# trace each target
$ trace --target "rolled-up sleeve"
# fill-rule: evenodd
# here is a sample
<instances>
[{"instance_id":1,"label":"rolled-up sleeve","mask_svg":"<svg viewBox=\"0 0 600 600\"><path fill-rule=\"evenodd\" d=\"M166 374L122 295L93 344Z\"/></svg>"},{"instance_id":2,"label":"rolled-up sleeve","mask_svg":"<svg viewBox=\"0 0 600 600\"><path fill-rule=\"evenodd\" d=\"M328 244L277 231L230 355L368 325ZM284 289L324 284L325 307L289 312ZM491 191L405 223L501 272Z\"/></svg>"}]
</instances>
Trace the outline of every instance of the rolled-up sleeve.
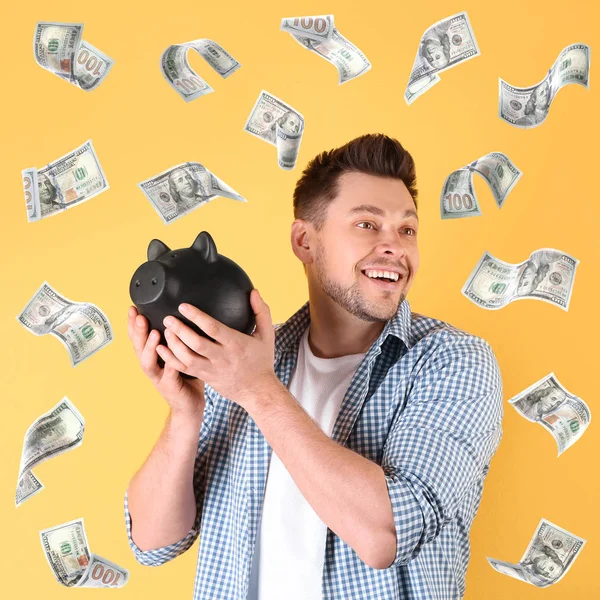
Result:
<instances>
[{"instance_id":1,"label":"rolled-up sleeve","mask_svg":"<svg viewBox=\"0 0 600 600\"><path fill-rule=\"evenodd\" d=\"M128 505L128 488L124 497L124 512L126 529L129 545L132 550L137 561L141 564L147 566L159 566L177 557L190 548L198 537L204 501L204 491L207 457L207 452L210 436L210 426L213 415L214 405L209 386L205 385L205 391L206 405L202 425L199 436L198 447L194 467L193 481L197 510L196 517L191 528L184 538L169 545L155 549L141 550L132 539L132 520Z\"/></svg>"},{"instance_id":2,"label":"rolled-up sleeve","mask_svg":"<svg viewBox=\"0 0 600 600\"><path fill-rule=\"evenodd\" d=\"M502 379L497 361L489 344L480 337L465 335L443 339L419 372L409 393L406 404L394 420L384 446L381 464L390 497L396 533L396 555L389 569L407 563L417 556L423 545L435 539L445 525L455 517L458 509L473 486L481 484L502 437Z\"/></svg>"},{"instance_id":3,"label":"rolled-up sleeve","mask_svg":"<svg viewBox=\"0 0 600 600\"><path fill-rule=\"evenodd\" d=\"M126 491L124 499L124 506L126 526L129 544L137 561L141 564L147 566L159 566L175 558L190 548L198 536L199 532L199 520L197 516L193 526L183 539L174 543L160 548L147 550L141 550L134 542L131 535L131 517L129 512L127 499L128 491Z\"/></svg>"}]
</instances>

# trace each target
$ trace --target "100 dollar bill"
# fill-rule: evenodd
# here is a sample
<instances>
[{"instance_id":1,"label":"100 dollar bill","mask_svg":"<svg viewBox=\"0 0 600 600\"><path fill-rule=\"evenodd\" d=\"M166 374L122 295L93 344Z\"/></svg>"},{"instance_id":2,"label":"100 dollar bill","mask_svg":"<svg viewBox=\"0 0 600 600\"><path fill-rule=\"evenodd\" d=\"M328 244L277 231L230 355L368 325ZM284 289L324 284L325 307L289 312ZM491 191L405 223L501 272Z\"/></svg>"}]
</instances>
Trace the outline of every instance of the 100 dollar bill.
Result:
<instances>
[{"instance_id":1,"label":"100 dollar bill","mask_svg":"<svg viewBox=\"0 0 600 600\"><path fill-rule=\"evenodd\" d=\"M559 456L579 439L591 422L591 413L586 403L581 399L567 391L561 384L553 372L546 376L532 385L509 401L522 416L545 427L553 436L557 444Z\"/></svg>"},{"instance_id":2,"label":"100 dollar bill","mask_svg":"<svg viewBox=\"0 0 600 600\"><path fill-rule=\"evenodd\" d=\"M281 168L289 170L295 166L304 130L304 117L297 111L272 94L262 90L253 107L244 127L245 131L277 147L278 163Z\"/></svg>"},{"instance_id":3,"label":"100 dollar bill","mask_svg":"<svg viewBox=\"0 0 600 600\"><path fill-rule=\"evenodd\" d=\"M516 564L486 557L491 566L499 572L539 587L547 587L558 582L567 572L571 567L574 561L578 557L586 542L585 540L542 518L521 560Z\"/></svg>"},{"instance_id":4,"label":"100 dollar bill","mask_svg":"<svg viewBox=\"0 0 600 600\"><path fill-rule=\"evenodd\" d=\"M371 64L362 51L343 36L335 27L333 14L316 16L283 18L281 22L280 29L290 34L294 40L307 49L317 54L335 66L338 72L338 86L368 72L371 68Z\"/></svg>"},{"instance_id":5,"label":"100 dollar bill","mask_svg":"<svg viewBox=\"0 0 600 600\"><path fill-rule=\"evenodd\" d=\"M463 11L439 21L427 29L421 38L417 53L405 92L405 101L409 105L420 96L440 81L439 73L440 73L481 54L472 29L467 13Z\"/></svg>"},{"instance_id":6,"label":"100 dollar bill","mask_svg":"<svg viewBox=\"0 0 600 600\"><path fill-rule=\"evenodd\" d=\"M200 39L170 46L162 54L160 62L161 73L174 90L187 102L199 97L214 92L213 88L192 69L188 61L188 53L191 48L202 56L206 61L221 77L226 78L240 68L241 64L228 53L222 46L210 39Z\"/></svg>"},{"instance_id":7,"label":"100 dollar bill","mask_svg":"<svg viewBox=\"0 0 600 600\"><path fill-rule=\"evenodd\" d=\"M30 472L34 467L49 459L76 448L82 444L85 425L85 419L69 399L65 395L62 400L36 420L28 429L25 435L19 472L15 501L16 507L43 489L43 484Z\"/></svg>"},{"instance_id":8,"label":"100 dollar bill","mask_svg":"<svg viewBox=\"0 0 600 600\"><path fill-rule=\"evenodd\" d=\"M161 173L138 184L138 186L148 199L165 224L169 224L209 201L219 196L244 202L248 201L199 163L189 162L180 164L166 170Z\"/></svg>"},{"instance_id":9,"label":"100 dollar bill","mask_svg":"<svg viewBox=\"0 0 600 600\"><path fill-rule=\"evenodd\" d=\"M113 66L114 61L98 49L82 39L83 23L37 22L33 42L34 58L40 66L86 91L90 91L98 87Z\"/></svg>"},{"instance_id":10,"label":"100 dollar bill","mask_svg":"<svg viewBox=\"0 0 600 600\"><path fill-rule=\"evenodd\" d=\"M534 251L527 260L519 264L507 263L493 256L486 250L461 290L466 297L477 305L489 310L497 310L516 300L528 299L537 299L558 306L567 312L571 297L575 275L579 260L563 252L553 249L545 248Z\"/></svg>"},{"instance_id":11,"label":"100 dollar bill","mask_svg":"<svg viewBox=\"0 0 600 600\"><path fill-rule=\"evenodd\" d=\"M487 183L499 208L502 207L509 193L513 188L523 173L514 165L506 155L500 152L491 152L468 165L451 173L444 182L440 199L441 219L447 219L474 216L480 216L481 214L472 179L472 172L479 174Z\"/></svg>"},{"instance_id":12,"label":"100 dollar bill","mask_svg":"<svg viewBox=\"0 0 600 600\"><path fill-rule=\"evenodd\" d=\"M589 77L591 48L585 44L579 43L570 45L563 49L545 77L536 85L529 87L521 88L512 86L500 78L499 83L499 117L513 126L526 129L535 127L543 123L548 115L551 104L560 88L572 83L579 84L589 90Z\"/></svg>"},{"instance_id":13,"label":"100 dollar bill","mask_svg":"<svg viewBox=\"0 0 600 600\"><path fill-rule=\"evenodd\" d=\"M109 321L105 314L96 306L90 303L75 302L61 295L45 281L28 301L23 311L15 318L23 327L35 335L41 335L50 334L58 339L68 350L72 366L76 366L94 354L113 340L113 332Z\"/></svg>"},{"instance_id":14,"label":"100 dollar bill","mask_svg":"<svg viewBox=\"0 0 600 600\"><path fill-rule=\"evenodd\" d=\"M129 571L110 561L90 552L85 531L83 518L75 520L40 531L40 540L48 563L57 581L67 587L114 588L123 587L129 580Z\"/></svg>"},{"instance_id":15,"label":"100 dollar bill","mask_svg":"<svg viewBox=\"0 0 600 600\"><path fill-rule=\"evenodd\" d=\"M24 169L22 172L28 222L32 222L55 215L76 205L80 204L109 189L109 184L97 157L91 140L87 140L84 144L41 169L31 168Z\"/></svg>"}]
</instances>

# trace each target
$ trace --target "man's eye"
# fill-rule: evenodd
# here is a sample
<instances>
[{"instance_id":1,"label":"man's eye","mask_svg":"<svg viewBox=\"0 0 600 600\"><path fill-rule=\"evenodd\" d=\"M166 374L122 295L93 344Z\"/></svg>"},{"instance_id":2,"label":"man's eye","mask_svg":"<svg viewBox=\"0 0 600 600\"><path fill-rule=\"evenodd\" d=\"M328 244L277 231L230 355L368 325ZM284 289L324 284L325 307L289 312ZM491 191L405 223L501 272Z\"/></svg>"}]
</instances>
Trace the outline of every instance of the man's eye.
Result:
<instances>
[{"instance_id":1,"label":"man's eye","mask_svg":"<svg viewBox=\"0 0 600 600\"><path fill-rule=\"evenodd\" d=\"M415 236L417 231L412 228L409 227L404 230L407 231L407 230L412 232L412 236ZM356 225L362 225L364 224L372 226L373 224L370 222L361 222Z\"/></svg>"}]
</instances>

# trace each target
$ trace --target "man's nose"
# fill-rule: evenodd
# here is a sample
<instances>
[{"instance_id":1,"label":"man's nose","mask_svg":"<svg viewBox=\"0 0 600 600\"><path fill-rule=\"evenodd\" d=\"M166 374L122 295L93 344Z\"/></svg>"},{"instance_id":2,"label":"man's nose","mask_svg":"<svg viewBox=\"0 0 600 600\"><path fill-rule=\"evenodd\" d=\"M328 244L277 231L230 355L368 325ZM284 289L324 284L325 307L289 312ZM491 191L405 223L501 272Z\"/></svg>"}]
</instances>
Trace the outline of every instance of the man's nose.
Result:
<instances>
[{"instance_id":1,"label":"man's nose","mask_svg":"<svg viewBox=\"0 0 600 600\"><path fill-rule=\"evenodd\" d=\"M406 256L407 252L406 244L402 241L397 238L391 237L390 238L381 242L381 245L385 251L392 250L396 255L401 256Z\"/></svg>"}]
</instances>

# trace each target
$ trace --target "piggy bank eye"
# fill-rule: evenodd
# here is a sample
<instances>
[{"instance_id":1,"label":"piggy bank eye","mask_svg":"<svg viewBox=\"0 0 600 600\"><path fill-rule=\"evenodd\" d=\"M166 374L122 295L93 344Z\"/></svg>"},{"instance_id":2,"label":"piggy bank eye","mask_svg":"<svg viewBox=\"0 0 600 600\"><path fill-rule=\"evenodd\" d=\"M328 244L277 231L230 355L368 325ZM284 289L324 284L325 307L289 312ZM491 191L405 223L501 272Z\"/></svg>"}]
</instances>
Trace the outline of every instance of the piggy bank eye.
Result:
<instances>
[{"instance_id":1,"label":"piggy bank eye","mask_svg":"<svg viewBox=\"0 0 600 600\"><path fill-rule=\"evenodd\" d=\"M178 254L174 253L171 255L173 258L177 257L177 255Z\"/></svg>"}]
</instances>

